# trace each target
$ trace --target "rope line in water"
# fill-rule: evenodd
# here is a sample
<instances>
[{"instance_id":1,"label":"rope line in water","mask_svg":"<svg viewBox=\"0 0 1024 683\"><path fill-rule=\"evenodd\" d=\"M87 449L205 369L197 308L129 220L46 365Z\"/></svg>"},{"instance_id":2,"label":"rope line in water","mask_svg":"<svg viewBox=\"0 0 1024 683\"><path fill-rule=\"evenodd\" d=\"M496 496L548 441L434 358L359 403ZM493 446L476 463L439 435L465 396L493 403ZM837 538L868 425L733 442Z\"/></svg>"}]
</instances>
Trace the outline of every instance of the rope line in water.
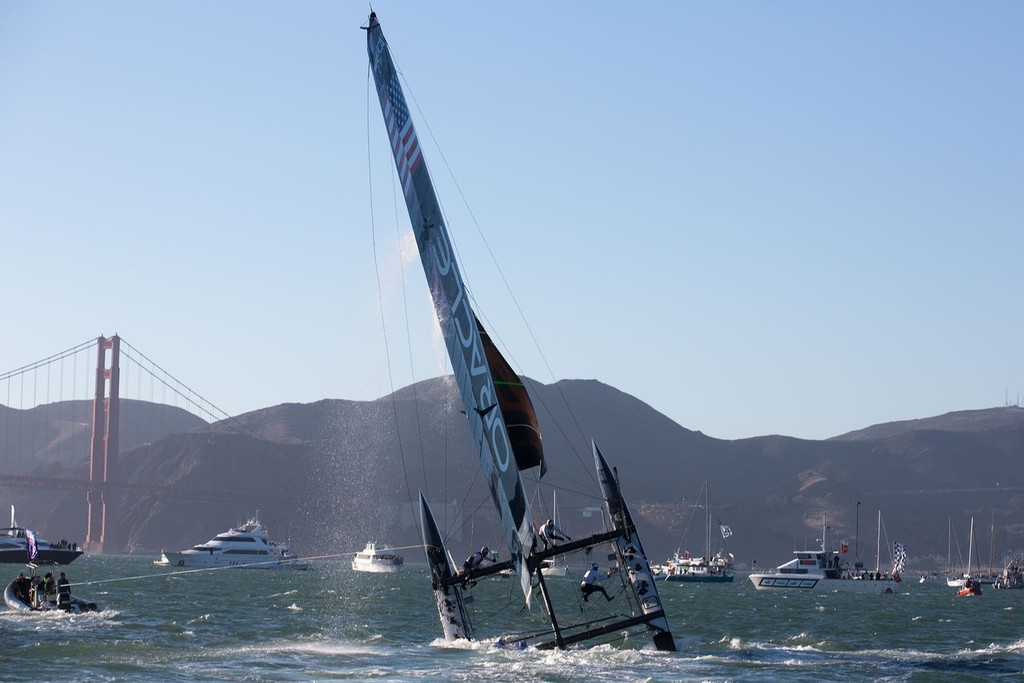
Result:
<instances>
[{"instance_id":1,"label":"rope line in water","mask_svg":"<svg viewBox=\"0 0 1024 683\"><path fill-rule=\"evenodd\" d=\"M174 571L98 580L70 583L69 586L84 586L126 581L184 575L193 573L219 571L220 570L257 567L270 564L288 564L275 561L269 561L211 567L204 567ZM298 561L307 561L340 558L354 556L360 551L347 552L295 558ZM391 547L392 550L402 550L423 549L423 545Z\"/></svg>"}]
</instances>

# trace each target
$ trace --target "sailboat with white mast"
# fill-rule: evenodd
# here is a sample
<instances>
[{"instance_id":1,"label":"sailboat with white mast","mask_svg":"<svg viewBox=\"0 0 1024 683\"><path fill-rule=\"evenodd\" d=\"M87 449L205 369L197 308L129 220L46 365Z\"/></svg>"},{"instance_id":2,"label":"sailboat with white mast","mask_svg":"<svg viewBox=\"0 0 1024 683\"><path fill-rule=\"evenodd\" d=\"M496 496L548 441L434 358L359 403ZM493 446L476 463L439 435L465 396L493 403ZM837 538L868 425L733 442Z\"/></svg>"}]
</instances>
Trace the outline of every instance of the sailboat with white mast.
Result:
<instances>
[{"instance_id":1,"label":"sailboat with white mast","mask_svg":"<svg viewBox=\"0 0 1024 683\"><path fill-rule=\"evenodd\" d=\"M544 576L550 578L560 577L563 578L569 576L570 569L563 555L543 560L540 569ZM558 513L557 496L557 491L552 492L552 520L557 528L560 522Z\"/></svg>"},{"instance_id":2,"label":"sailboat with white mast","mask_svg":"<svg viewBox=\"0 0 1024 683\"><path fill-rule=\"evenodd\" d=\"M974 519L972 516L970 520L970 525L968 549L968 558L966 566L960 577L950 577L947 581L947 586L950 587L962 588L975 577L972 576L973 560L974 538Z\"/></svg>"},{"instance_id":3,"label":"sailboat with white mast","mask_svg":"<svg viewBox=\"0 0 1024 683\"><path fill-rule=\"evenodd\" d=\"M647 631L659 651L677 649L652 574L635 526L621 493L617 473L608 463L596 443L592 443L593 460L600 484L606 530L539 551L528 498L519 471L538 467L542 477L546 469L537 418L525 386L489 338L472 307L389 48L375 13L371 13L366 30L369 62L418 250L482 471L496 509L510 558L473 571L470 576L457 576L443 536L424 495L420 493L421 528L435 600L446 641L477 638L465 594L466 580L515 569L527 607L536 589L548 617L549 628L537 633L534 623L522 632L501 633L501 640L544 649L565 648L573 644L619 638L632 631ZM545 561L573 551L607 548L622 586L616 611L599 619L587 617L581 603L559 612L541 569Z\"/></svg>"}]
</instances>

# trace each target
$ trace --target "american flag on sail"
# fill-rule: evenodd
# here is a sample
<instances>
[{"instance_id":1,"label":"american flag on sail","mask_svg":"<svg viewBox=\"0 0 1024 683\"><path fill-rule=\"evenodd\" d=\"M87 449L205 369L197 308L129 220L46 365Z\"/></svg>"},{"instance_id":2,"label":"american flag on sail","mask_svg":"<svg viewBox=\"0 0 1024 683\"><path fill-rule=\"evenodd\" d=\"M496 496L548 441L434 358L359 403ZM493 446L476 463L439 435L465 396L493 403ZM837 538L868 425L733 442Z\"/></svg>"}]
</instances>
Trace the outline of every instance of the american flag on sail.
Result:
<instances>
[{"instance_id":1,"label":"american flag on sail","mask_svg":"<svg viewBox=\"0 0 1024 683\"><path fill-rule=\"evenodd\" d=\"M907 557L906 548L903 543L896 541L894 544L893 575L897 576L904 571Z\"/></svg>"},{"instance_id":2,"label":"american flag on sail","mask_svg":"<svg viewBox=\"0 0 1024 683\"><path fill-rule=\"evenodd\" d=\"M28 557L28 562L31 563L38 557L38 551L37 542L35 534L32 530L26 530L26 546Z\"/></svg>"},{"instance_id":3,"label":"american flag on sail","mask_svg":"<svg viewBox=\"0 0 1024 683\"><path fill-rule=\"evenodd\" d=\"M393 69L385 85L382 97L382 107L386 125L402 187L407 200L411 197L413 188L412 176L422 159L417 137L398 80L397 74Z\"/></svg>"}]
</instances>

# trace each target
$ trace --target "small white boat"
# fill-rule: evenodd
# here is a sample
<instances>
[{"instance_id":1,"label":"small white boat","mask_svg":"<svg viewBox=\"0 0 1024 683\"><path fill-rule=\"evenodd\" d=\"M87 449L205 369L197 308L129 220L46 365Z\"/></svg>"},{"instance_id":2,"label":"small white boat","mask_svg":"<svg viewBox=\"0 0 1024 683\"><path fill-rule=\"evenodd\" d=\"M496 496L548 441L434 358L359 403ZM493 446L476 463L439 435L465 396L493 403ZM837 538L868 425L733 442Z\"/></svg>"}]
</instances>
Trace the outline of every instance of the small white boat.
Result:
<instances>
[{"instance_id":1,"label":"small white boat","mask_svg":"<svg viewBox=\"0 0 1024 683\"><path fill-rule=\"evenodd\" d=\"M947 577L944 575L936 573L929 574L923 575L919 577L919 583L924 584L929 584L929 583L945 585L947 584Z\"/></svg>"},{"instance_id":2,"label":"small white boat","mask_svg":"<svg viewBox=\"0 0 1024 683\"><path fill-rule=\"evenodd\" d=\"M565 562L556 563L553 557L540 562L540 571L545 577L554 578L564 578L569 576L569 567Z\"/></svg>"},{"instance_id":3,"label":"small white boat","mask_svg":"<svg viewBox=\"0 0 1024 683\"><path fill-rule=\"evenodd\" d=\"M570 569L568 565L561 561L556 563L553 557L540 561L539 570L545 578L567 578L570 574ZM513 567L499 571L495 576L508 578L516 576L517 572Z\"/></svg>"},{"instance_id":4,"label":"small white boat","mask_svg":"<svg viewBox=\"0 0 1024 683\"><path fill-rule=\"evenodd\" d=\"M184 567L200 567L207 568L226 567L264 569L309 569L309 563L291 554L287 545L269 540L268 532L265 526L261 523L258 515L238 527L217 535L209 541L180 552L163 552L160 559L154 563L161 566Z\"/></svg>"},{"instance_id":5,"label":"small white boat","mask_svg":"<svg viewBox=\"0 0 1024 683\"><path fill-rule=\"evenodd\" d=\"M403 556L395 553L393 549L385 545L379 545L375 542L369 542L362 551L356 553L352 561L352 569L358 571L376 573L391 573L399 571L405 562Z\"/></svg>"}]
</instances>

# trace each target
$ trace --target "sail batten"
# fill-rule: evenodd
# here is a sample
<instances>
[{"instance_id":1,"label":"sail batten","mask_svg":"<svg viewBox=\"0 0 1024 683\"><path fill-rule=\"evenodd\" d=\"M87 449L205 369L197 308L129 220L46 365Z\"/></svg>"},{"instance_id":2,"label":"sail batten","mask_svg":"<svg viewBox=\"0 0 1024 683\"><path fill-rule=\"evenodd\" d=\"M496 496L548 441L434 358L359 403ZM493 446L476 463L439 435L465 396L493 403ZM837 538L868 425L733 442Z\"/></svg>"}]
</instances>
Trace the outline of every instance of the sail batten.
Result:
<instances>
[{"instance_id":1,"label":"sail batten","mask_svg":"<svg viewBox=\"0 0 1024 683\"><path fill-rule=\"evenodd\" d=\"M490 366L488 354L459 269L434 189L388 46L375 15L371 14L367 32L367 48L374 80L411 223L434 306L435 314L441 328L485 479L498 512L505 541L517 566L523 592L529 602L531 592L526 557L534 542L534 532L527 500L519 474L519 467Z\"/></svg>"}]
</instances>

